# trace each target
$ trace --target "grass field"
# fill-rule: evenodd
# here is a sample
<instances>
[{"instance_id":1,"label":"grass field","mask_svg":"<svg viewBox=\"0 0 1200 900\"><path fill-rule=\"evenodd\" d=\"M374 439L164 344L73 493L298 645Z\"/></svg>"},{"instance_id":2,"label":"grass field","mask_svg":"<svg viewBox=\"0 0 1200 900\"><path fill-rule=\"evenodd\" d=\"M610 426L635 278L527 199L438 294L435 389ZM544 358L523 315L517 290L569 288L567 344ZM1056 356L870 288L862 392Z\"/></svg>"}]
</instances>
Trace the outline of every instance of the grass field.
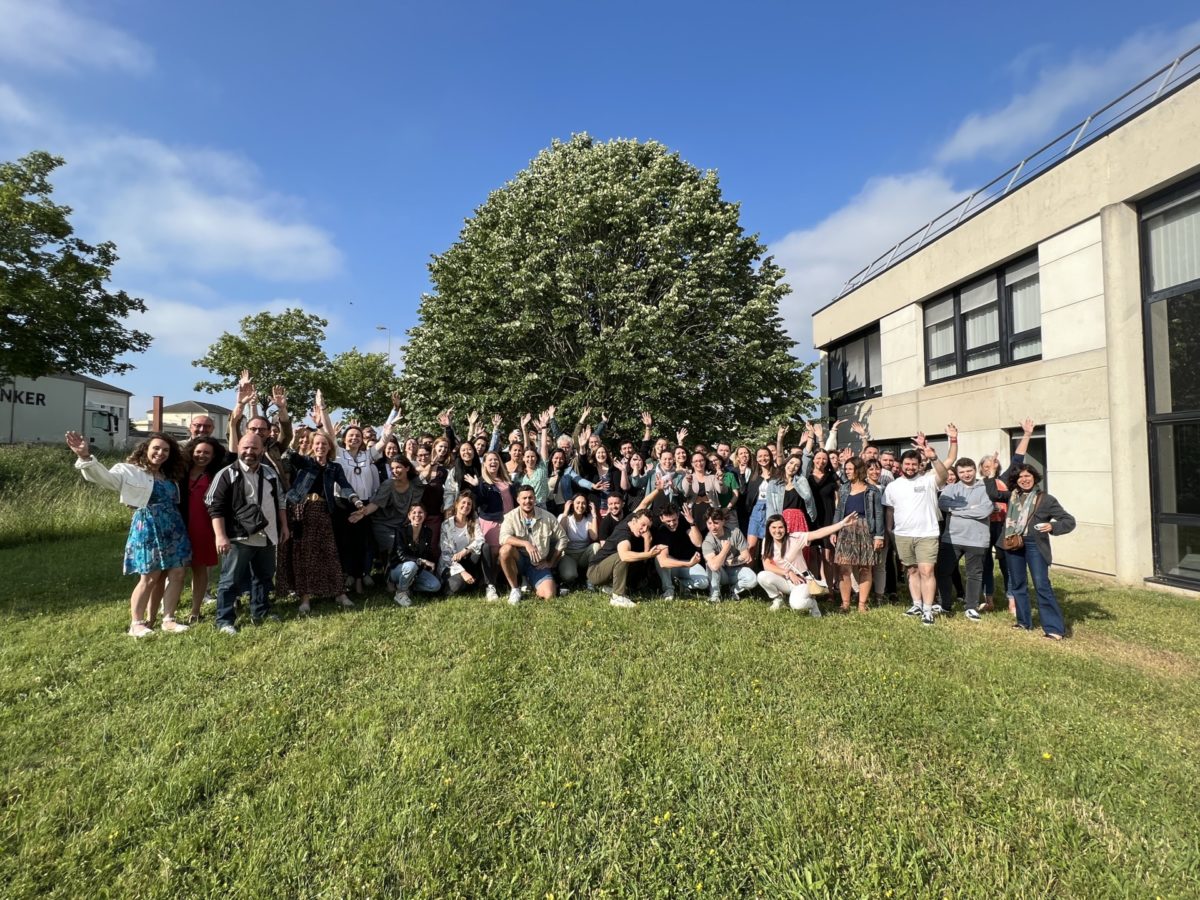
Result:
<instances>
[{"instance_id":1,"label":"grass field","mask_svg":"<svg viewBox=\"0 0 1200 900\"><path fill-rule=\"evenodd\" d=\"M107 534L0 549L0 772L0 893L5 896L270 897L404 896L1195 897L1200 879L1200 607L1191 599L1113 590L1067 577L1057 582L1075 636L1059 646L1009 628L1007 614L922 628L894 607L848 617L769 613L764 603L645 602L638 610L613 610L596 594L511 607L463 597L400 609L381 596L353 611L294 618L294 605L282 604L283 622L223 637L207 622L190 633L135 642L124 636L130 580L118 576L123 535Z\"/></svg>"},{"instance_id":2,"label":"grass field","mask_svg":"<svg viewBox=\"0 0 1200 900\"><path fill-rule=\"evenodd\" d=\"M37 540L107 533L130 526L130 512L115 501L115 495L84 482L78 471L73 468L75 456L64 444L58 447L0 446L0 547L9 547ZM124 459L127 454L119 452L102 452L95 455L107 466Z\"/></svg>"}]
</instances>

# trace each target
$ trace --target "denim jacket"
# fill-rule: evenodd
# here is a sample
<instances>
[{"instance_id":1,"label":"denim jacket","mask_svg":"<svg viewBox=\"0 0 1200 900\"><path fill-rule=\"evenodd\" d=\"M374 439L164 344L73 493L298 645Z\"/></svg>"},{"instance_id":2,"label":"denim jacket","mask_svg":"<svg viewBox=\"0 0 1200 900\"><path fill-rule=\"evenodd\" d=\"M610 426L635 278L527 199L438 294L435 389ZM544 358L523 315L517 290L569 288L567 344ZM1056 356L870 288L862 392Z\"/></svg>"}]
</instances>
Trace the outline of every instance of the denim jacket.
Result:
<instances>
[{"instance_id":1,"label":"denim jacket","mask_svg":"<svg viewBox=\"0 0 1200 900\"><path fill-rule=\"evenodd\" d=\"M286 497L288 505L302 504L309 493L317 493L323 495L328 510L332 513L335 508L335 500L338 495L337 488L341 487L341 496L354 501L359 500L347 479L341 466L332 460L323 467L313 458L290 451L287 457L293 471L293 480L291 488Z\"/></svg>"},{"instance_id":2,"label":"denim jacket","mask_svg":"<svg viewBox=\"0 0 1200 900\"><path fill-rule=\"evenodd\" d=\"M872 537L877 538L885 537L886 522L882 504L882 493L879 488L869 484L864 498L865 510L865 520ZM843 483L839 488L834 522L840 521L845 515L845 508L850 492L850 483Z\"/></svg>"}]
</instances>

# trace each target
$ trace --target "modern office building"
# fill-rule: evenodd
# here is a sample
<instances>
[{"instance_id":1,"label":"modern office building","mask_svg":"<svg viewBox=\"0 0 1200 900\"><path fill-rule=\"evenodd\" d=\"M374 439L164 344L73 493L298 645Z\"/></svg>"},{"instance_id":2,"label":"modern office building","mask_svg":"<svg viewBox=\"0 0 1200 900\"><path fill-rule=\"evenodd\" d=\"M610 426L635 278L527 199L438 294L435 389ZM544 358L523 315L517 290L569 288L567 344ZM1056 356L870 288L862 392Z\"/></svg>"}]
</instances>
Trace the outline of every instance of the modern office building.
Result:
<instances>
[{"instance_id":1,"label":"modern office building","mask_svg":"<svg viewBox=\"0 0 1200 900\"><path fill-rule=\"evenodd\" d=\"M998 449L1006 462L1027 415L1039 425L1030 455L1045 469L1049 489L1079 521L1074 533L1054 539L1054 564L1114 576L1125 584L1159 583L1200 590L1200 48L1195 48L928 224L853 277L840 296L813 315L814 342L821 351L822 393L830 398L831 414L865 420L881 444L905 445L919 429L936 435L951 421L960 429L960 454L974 458Z\"/></svg>"}]
</instances>

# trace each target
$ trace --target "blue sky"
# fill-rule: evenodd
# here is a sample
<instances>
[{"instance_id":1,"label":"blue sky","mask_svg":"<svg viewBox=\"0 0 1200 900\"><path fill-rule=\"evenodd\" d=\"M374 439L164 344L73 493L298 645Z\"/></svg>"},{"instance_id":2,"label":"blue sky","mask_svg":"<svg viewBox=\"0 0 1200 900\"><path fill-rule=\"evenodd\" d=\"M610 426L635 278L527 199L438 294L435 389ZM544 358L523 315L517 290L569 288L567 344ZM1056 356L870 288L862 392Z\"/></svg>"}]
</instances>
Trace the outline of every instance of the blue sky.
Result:
<instances>
[{"instance_id":1,"label":"blue sky","mask_svg":"<svg viewBox=\"0 0 1200 900\"><path fill-rule=\"evenodd\" d=\"M702 169L717 169L726 199L741 202L743 227L759 234L786 268L795 291L782 308L802 358L812 359L809 314L834 296L843 280L895 241L1200 38L1200 17L1193 3L1074 2L1020 9L926 3L918 15L895 4L821 5L790 3L504 3L160 2L156 0L0 0L0 159L43 147L68 159L55 182L84 238L116 240L121 257L113 284L145 298L150 310L135 323L156 337L131 374L107 378L135 392L135 416L161 391L170 403L195 396L193 359L244 314L296 305L329 318L328 351L387 349L387 325L397 346L414 323L430 256L452 244L466 216L553 139L574 133L659 140Z\"/></svg>"}]
</instances>

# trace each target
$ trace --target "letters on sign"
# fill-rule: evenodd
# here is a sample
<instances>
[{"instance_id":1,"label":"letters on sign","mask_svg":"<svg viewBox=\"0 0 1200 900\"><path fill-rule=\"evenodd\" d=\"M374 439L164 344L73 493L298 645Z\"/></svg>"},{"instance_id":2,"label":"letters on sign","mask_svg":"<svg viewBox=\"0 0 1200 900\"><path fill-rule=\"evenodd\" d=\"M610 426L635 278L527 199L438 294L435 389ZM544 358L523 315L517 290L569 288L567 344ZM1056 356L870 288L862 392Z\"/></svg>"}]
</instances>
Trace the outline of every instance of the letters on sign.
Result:
<instances>
[{"instance_id":1,"label":"letters on sign","mask_svg":"<svg viewBox=\"0 0 1200 900\"><path fill-rule=\"evenodd\" d=\"M46 404L46 396L44 393L29 391L22 391L4 388L0 388L0 402L10 402L15 404L33 406L40 406L44 407Z\"/></svg>"}]
</instances>

